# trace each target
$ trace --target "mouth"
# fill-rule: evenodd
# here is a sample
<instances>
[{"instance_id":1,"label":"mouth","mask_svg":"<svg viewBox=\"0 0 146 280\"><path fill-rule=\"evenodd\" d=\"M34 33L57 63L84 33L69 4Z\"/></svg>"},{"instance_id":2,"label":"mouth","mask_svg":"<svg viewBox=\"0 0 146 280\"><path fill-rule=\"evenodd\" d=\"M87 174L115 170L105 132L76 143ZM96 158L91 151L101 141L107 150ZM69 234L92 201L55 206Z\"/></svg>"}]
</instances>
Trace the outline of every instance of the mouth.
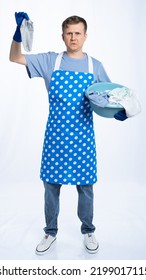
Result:
<instances>
[{"instance_id":1,"label":"mouth","mask_svg":"<svg viewBox=\"0 0 146 280\"><path fill-rule=\"evenodd\" d=\"M71 45L76 46L74 45L78 45L74 42L71 42Z\"/></svg>"}]
</instances>

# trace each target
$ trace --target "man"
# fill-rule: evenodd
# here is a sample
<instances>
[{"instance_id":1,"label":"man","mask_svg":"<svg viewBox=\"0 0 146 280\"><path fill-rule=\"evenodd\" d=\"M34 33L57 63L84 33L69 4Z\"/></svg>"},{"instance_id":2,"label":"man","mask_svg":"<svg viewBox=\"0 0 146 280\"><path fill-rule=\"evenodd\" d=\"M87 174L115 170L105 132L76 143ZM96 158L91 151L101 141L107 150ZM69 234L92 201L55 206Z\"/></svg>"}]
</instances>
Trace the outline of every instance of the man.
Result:
<instances>
[{"instance_id":1,"label":"man","mask_svg":"<svg viewBox=\"0 0 146 280\"><path fill-rule=\"evenodd\" d=\"M42 157L40 177L44 184L45 190L45 215L46 225L44 229L45 235L41 242L37 245L36 254L42 254L46 253L54 242L58 231L57 220L59 212L59 201L60 189L62 184L69 185L67 184L76 185L78 193L78 216L81 222L81 232L84 236L84 245L88 253L96 253L98 249L99 245L94 235L95 227L92 222L93 220L93 185L97 180L96 153L92 111L89 102L85 96L85 89L95 81L99 82L110 81L102 65L102 63L84 53L82 49L87 37L87 24L84 18L76 16L72 16L66 19L62 24L62 37L67 50L60 54L53 52L44 53L33 55L24 55L21 51L21 38L20 27L24 18L29 19L27 13L15 13L17 28L13 38L10 53L10 61L25 65L30 78L37 77L41 77L44 79L49 99L49 114L45 134Z\"/></svg>"}]
</instances>

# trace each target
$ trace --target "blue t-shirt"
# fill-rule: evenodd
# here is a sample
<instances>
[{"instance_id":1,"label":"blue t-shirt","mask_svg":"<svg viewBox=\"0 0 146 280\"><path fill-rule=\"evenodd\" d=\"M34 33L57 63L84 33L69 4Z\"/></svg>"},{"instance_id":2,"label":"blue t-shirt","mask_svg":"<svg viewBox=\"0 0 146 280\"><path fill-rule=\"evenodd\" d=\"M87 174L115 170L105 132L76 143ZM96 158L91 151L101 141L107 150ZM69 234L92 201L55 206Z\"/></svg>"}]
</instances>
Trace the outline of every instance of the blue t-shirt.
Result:
<instances>
[{"instance_id":1,"label":"blue t-shirt","mask_svg":"<svg viewBox=\"0 0 146 280\"><path fill-rule=\"evenodd\" d=\"M47 53L34 54L30 55L26 54L25 56L27 63L27 71L30 78L37 77L41 77L44 79L47 90L48 91L49 91L49 87L52 74L52 73L54 69L55 63L58 53L53 52L49 52ZM87 54L83 57L85 58L78 59L68 56L65 51L64 53L61 61L60 70L79 72L84 72L88 73L88 58ZM110 80L101 62L92 57L93 64L94 80L96 82L110 82Z\"/></svg>"}]
</instances>

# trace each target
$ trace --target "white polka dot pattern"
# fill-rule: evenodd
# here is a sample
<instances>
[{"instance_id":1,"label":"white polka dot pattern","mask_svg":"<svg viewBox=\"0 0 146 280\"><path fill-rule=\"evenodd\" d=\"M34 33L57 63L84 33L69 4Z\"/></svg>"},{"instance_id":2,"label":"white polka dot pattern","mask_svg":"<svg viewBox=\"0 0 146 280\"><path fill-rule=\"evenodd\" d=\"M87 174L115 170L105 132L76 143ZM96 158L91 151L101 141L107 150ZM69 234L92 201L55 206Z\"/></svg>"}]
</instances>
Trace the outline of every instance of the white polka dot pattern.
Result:
<instances>
[{"instance_id":1,"label":"white polka dot pattern","mask_svg":"<svg viewBox=\"0 0 146 280\"><path fill-rule=\"evenodd\" d=\"M53 72L50 86L49 97L49 103L50 103L48 120L46 128L44 143L42 156L41 171L40 177L44 181L52 183L82 185L92 184L97 181L96 168L96 151L93 124L93 119L91 107L89 102L85 96L84 92L86 87L90 85L93 81L93 75L88 73L72 72L58 70Z\"/></svg>"}]
</instances>

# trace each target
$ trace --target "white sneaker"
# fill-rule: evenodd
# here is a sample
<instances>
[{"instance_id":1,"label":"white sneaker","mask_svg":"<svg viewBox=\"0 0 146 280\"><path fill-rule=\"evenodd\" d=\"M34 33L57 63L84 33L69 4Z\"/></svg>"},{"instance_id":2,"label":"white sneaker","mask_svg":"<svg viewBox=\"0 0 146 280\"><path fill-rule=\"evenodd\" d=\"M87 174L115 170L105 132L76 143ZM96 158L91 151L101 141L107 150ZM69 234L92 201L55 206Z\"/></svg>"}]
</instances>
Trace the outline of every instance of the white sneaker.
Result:
<instances>
[{"instance_id":1,"label":"white sneaker","mask_svg":"<svg viewBox=\"0 0 146 280\"><path fill-rule=\"evenodd\" d=\"M50 235L45 235L41 242L37 245L36 250L36 254L37 254L41 255L46 253L50 248L52 244L53 244L56 239L57 238Z\"/></svg>"},{"instance_id":2,"label":"white sneaker","mask_svg":"<svg viewBox=\"0 0 146 280\"><path fill-rule=\"evenodd\" d=\"M99 247L99 246L98 242L97 242L94 234L92 233L86 233L88 234L84 234L84 244L87 252L93 254L97 252Z\"/></svg>"}]
</instances>

